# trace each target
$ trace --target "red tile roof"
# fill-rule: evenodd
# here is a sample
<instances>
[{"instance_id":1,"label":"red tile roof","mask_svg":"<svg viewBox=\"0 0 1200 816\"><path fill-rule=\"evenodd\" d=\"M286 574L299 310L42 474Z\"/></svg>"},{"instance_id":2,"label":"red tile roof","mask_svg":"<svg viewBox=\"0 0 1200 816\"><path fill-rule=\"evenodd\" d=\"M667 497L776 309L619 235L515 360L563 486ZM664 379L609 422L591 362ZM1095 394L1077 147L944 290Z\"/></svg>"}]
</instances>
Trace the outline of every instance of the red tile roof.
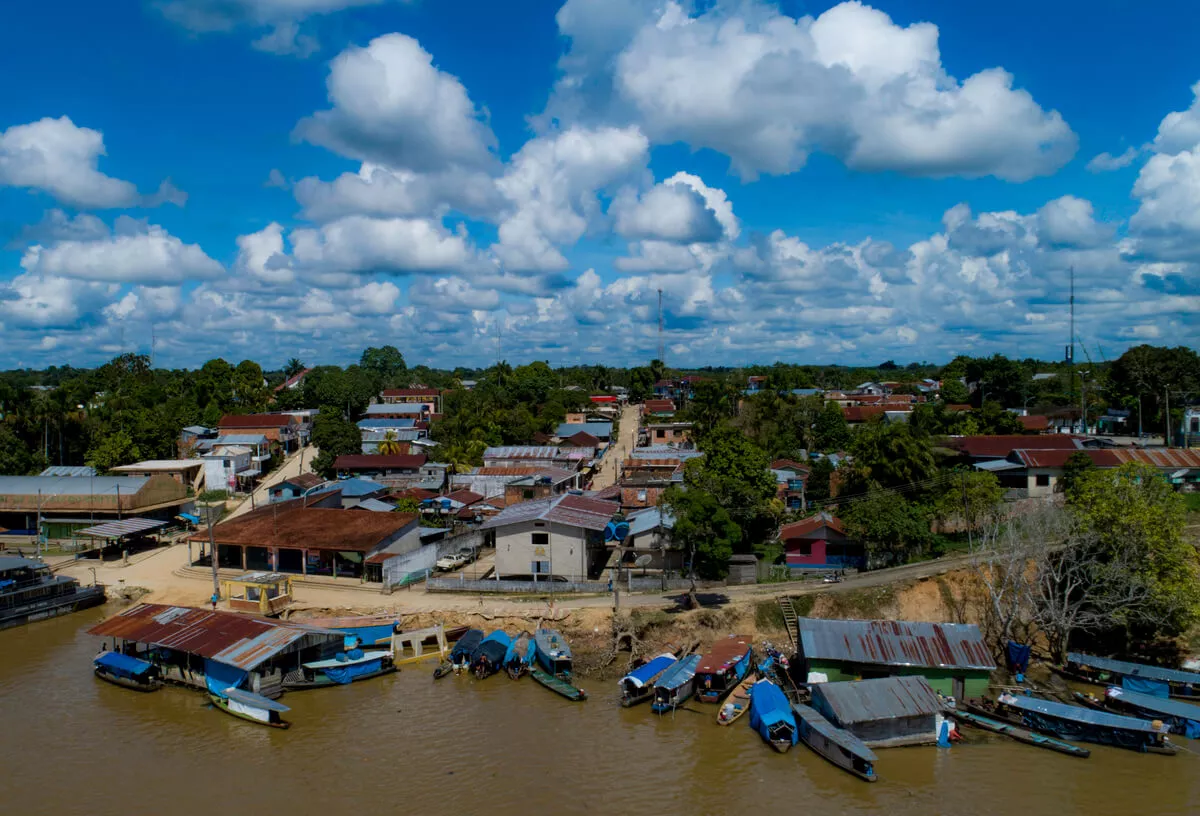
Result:
<instances>
[{"instance_id":1,"label":"red tile roof","mask_svg":"<svg viewBox=\"0 0 1200 816\"><path fill-rule=\"evenodd\" d=\"M375 454L350 454L338 456L335 460L334 465L335 470L416 470L426 463L427 458L425 454L397 454L393 455Z\"/></svg>"},{"instance_id":2,"label":"red tile roof","mask_svg":"<svg viewBox=\"0 0 1200 816\"><path fill-rule=\"evenodd\" d=\"M669 399L649 399L644 402L644 411L652 413L657 413L674 412L676 407L673 401Z\"/></svg>"},{"instance_id":3,"label":"red tile roof","mask_svg":"<svg viewBox=\"0 0 1200 816\"><path fill-rule=\"evenodd\" d=\"M1032 436L1015 434L1013 435L993 435L952 437L947 439L945 443L947 447L955 448L965 455L974 458L1006 458L1011 451L1018 449L1063 450L1072 451L1078 449L1079 438L1073 435L1055 434Z\"/></svg>"},{"instance_id":4,"label":"red tile roof","mask_svg":"<svg viewBox=\"0 0 1200 816\"><path fill-rule=\"evenodd\" d=\"M790 459L777 459L770 464L770 469L774 470L791 469L798 469L807 472L811 471L809 466Z\"/></svg>"},{"instance_id":5,"label":"red tile roof","mask_svg":"<svg viewBox=\"0 0 1200 816\"><path fill-rule=\"evenodd\" d=\"M452 501L456 501L465 505L470 505L480 501L485 498L483 495L464 489L450 493L445 497Z\"/></svg>"},{"instance_id":6,"label":"red tile roof","mask_svg":"<svg viewBox=\"0 0 1200 816\"><path fill-rule=\"evenodd\" d=\"M865 422L870 418L882 416L889 409L881 405L865 405L861 406L846 406L841 409L844 418L846 422Z\"/></svg>"},{"instance_id":7,"label":"red tile roof","mask_svg":"<svg viewBox=\"0 0 1200 816\"><path fill-rule=\"evenodd\" d=\"M440 396L441 392L437 389L427 388L411 388L409 389L385 389L382 393L382 397L433 397Z\"/></svg>"},{"instance_id":8,"label":"red tile roof","mask_svg":"<svg viewBox=\"0 0 1200 816\"><path fill-rule=\"evenodd\" d=\"M229 415L223 416L219 424L219 429L249 429L286 427L296 421L291 415L266 414L248 414L246 415Z\"/></svg>"},{"instance_id":9,"label":"red tile roof","mask_svg":"<svg viewBox=\"0 0 1200 816\"><path fill-rule=\"evenodd\" d=\"M1049 421L1046 416L1034 415L1028 416L1018 416L1017 419L1026 431L1046 431L1049 427Z\"/></svg>"},{"instance_id":10,"label":"red tile roof","mask_svg":"<svg viewBox=\"0 0 1200 816\"><path fill-rule=\"evenodd\" d=\"M847 534L838 517L827 517L823 514L819 514L784 526L780 530L779 538L786 541L790 539L803 538L812 534L823 527L827 527L845 536Z\"/></svg>"}]
</instances>

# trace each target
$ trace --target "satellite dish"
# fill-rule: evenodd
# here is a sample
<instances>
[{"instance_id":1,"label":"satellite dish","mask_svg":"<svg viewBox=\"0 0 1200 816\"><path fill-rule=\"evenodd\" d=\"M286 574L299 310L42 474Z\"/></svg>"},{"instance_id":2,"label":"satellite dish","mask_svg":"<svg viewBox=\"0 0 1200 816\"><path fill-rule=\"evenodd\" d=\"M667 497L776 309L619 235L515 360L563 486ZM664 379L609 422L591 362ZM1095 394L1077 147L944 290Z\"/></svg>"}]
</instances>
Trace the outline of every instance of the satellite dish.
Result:
<instances>
[{"instance_id":1,"label":"satellite dish","mask_svg":"<svg viewBox=\"0 0 1200 816\"><path fill-rule=\"evenodd\" d=\"M652 555L648 554L644 554L637 557L634 563L634 567L645 568L652 562Z\"/></svg>"}]
</instances>

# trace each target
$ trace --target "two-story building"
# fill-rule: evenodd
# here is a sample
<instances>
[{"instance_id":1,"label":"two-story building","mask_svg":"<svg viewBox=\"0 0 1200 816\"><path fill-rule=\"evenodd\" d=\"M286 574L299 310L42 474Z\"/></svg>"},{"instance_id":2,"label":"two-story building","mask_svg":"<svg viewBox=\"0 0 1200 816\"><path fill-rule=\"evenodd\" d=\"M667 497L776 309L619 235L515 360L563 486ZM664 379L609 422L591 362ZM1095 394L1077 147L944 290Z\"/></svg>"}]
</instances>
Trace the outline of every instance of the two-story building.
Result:
<instances>
[{"instance_id":1,"label":"two-story building","mask_svg":"<svg viewBox=\"0 0 1200 816\"><path fill-rule=\"evenodd\" d=\"M380 396L380 402L387 405L406 404L415 404L424 406L424 414L441 414L442 394L438 389L428 388L385 389Z\"/></svg>"},{"instance_id":2,"label":"two-story building","mask_svg":"<svg viewBox=\"0 0 1200 816\"><path fill-rule=\"evenodd\" d=\"M615 503L588 498L574 494L564 494L548 498L523 502L506 508L480 526L490 532L496 547L495 568L497 578L517 578L525 580L548 580L553 576L571 581L594 580L600 576L609 559L609 550L604 541L603 530L618 509Z\"/></svg>"},{"instance_id":3,"label":"two-story building","mask_svg":"<svg viewBox=\"0 0 1200 816\"><path fill-rule=\"evenodd\" d=\"M222 418L219 427L220 435L247 434L259 434L265 436L271 443L277 443L284 454L297 450L301 442L301 418L290 414L248 414L246 415L227 415Z\"/></svg>"}]
</instances>

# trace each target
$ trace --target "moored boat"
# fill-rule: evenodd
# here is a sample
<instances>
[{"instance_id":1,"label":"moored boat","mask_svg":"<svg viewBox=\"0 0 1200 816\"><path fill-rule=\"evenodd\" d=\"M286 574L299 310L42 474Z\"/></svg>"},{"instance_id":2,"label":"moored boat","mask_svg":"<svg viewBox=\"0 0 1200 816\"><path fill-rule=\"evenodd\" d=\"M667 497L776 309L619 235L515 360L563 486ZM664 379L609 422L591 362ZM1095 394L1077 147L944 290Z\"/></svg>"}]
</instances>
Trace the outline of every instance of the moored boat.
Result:
<instances>
[{"instance_id":1,"label":"moored boat","mask_svg":"<svg viewBox=\"0 0 1200 816\"><path fill-rule=\"evenodd\" d=\"M566 677L552 675L535 665L530 672L531 677L538 683L548 689L572 701L585 701L589 695L583 689L576 686Z\"/></svg>"},{"instance_id":2,"label":"moored boat","mask_svg":"<svg viewBox=\"0 0 1200 816\"><path fill-rule=\"evenodd\" d=\"M1200 739L1200 706L1174 699L1168 699L1126 690L1118 687L1111 687L1106 690L1105 700L1108 708L1152 720L1162 720L1172 732L1192 739Z\"/></svg>"},{"instance_id":3,"label":"moored boat","mask_svg":"<svg viewBox=\"0 0 1200 816\"><path fill-rule=\"evenodd\" d=\"M0 629L58 616L105 603L105 588L101 585L83 588L78 580L67 576L54 574L50 566L38 560L17 556L0 554Z\"/></svg>"},{"instance_id":4,"label":"moored boat","mask_svg":"<svg viewBox=\"0 0 1200 816\"><path fill-rule=\"evenodd\" d=\"M459 638L449 656L449 661L454 671L464 671L470 664L472 656L484 638L483 630L470 629Z\"/></svg>"},{"instance_id":5,"label":"moored boat","mask_svg":"<svg viewBox=\"0 0 1200 816\"><path fill-rule=\"evenodd\" d=\"M698 654L690 654L677 661L664 672L655 683L653 696L652 711L661 714L671 711L683 704L695 693L696 683L696 668L703 657Z\"/></svg>"},{"instance_id":6,"label":"moored boat","mask_svg":"<svg viewBox=\"0 0 1200 816\"><path fill-rule=\"evenodd\" d=\"M753 659L752 641L749 637L735 635L715 641L696 667L696 697L699 702L708 703L718 703L740 683L750 670Z\"/></svg>"},{"instance_id":7,"label":"moored boat","mask_svg":"<svg viewBox=\"0 0 1200 816\"><path fill-rule=\"evenodd\" d=\"M529 671L530 667L536 658L536 644L533 637L527 632L523 632L513 639L504 658L504 664L506 671L510 678L516 680Z\"/></svg>"},{"instance_id":8,"label":"moored boat","mask_svg":"<svg viewBox=\"0 0 1200 816\"><path fill-rule=\"evenodd\" d=\"M1016 741L1080 758L1090 757L1090 750L1030 730L1026 728L960 709L955 711L952 716L957 720L980 729L1010 737Z\"/></svg>"},{"instance_id":9,"label":"moored boat","mask_svg":"<svg viewBox=\"0 0 1200 816\"><path fill-rule=\"evenodd\" d=\"M1025 725L1034 730L1053 735L1062 739L1097 743L1143 752L1174 754L1178 749L1167 740L1168 727L1161 723L1089 709L1048 700L1017 696L1005 693L998 698L999 706L1018 713Z\"/></svg>"},{"instance_id":10,"label":"moored boat","mask_svg":"<svg viewBox=\"0 0 1200 816\"><path fill-rule=\"evenodd\" d=\"M748 675L731 693L718 711L717 719L718 725L729 725L742 717L750 708L751 687L759 680L755 675Z\"/></svg>"},{"instance_id":11,"label":"moored boat","mask_svg":"<svg viewBox=\"0 0 1200 816\"><path fill-rule=\"evenodd\" d=\"M553 629L540 628L535 632L536 658L546 672L553 676L560 677L569 677L573 669L572 654L570 648L566 641L558 631Z\"/></svg>"},{"instance_id":12,"label":"moored boat","mask_svg":"<svg viewBox=\"0 0 1200 816\"><path fill-rule=\"evenodd\" d=\"M399 632L400 622L395 615L367 615L365 616L337 617L323 617L304 619L303 623L321 628L338 630L345 633L347 640L347 648L360 648L390 645L393 634Z\"/></svg>"},{"instance_id":13,"label":"moored boat","mask_svg":"<svg viewBox=\"0 0 1200 816\"><path fill-rule=\"evenodd\" d=\"M384 675L397 671L390 650L363 651L358 648L337 655L335 658L306 662L299 669L288 673L283 679L282 685L285 690L302 690L348 684Z\"/></svg>"},{"instance_id":14,"label":"moored boat","mask_svg":"<svg viewBox=\"0 0 1200 816\"><path fill-rule=\"evenodd\" d=\"M470 658L470 669L477 678L482 680L499 671L503 667L511 642L510 636L502 630L496 630L483 639Z\"/></svg>"},{"instance_id":15,"label":"moored boat","mask_svg":"<svg viewBox=\"0 0 1200 816\"><path fill-rule=\"evenodd\" d=\"M791 705L782 691L772 681L763 679L753 685L750 695L750 724L770 746L780 753L785 753L799 741L799 732Z\"/></svg>"},{"instance_id":16,"label":"moored boat","mask_svg":"<svg viewBox=\"0 0 1200 816\"><path fill-rule=\"evenodd\" d=\"M664 672L677 662L678 658L674 654L665 653L655 657L632 671L618 682L621 693L621 706L630 707L649 700L653 697L653 684Z\"/></svg>"},{"instance_id":17,"label":"moored boat","mask_svg":"<svg viewBox=\"0 0 1200 816\"><path fill-rule=\"evenodd\" d=\"M122 687L143 692L155 691L161 687L162 683L157 667L150 663L131 656L111 651L105 651L94 659L94 673L98 678Z\"/></svg>"},{"instance_id":18,"label":"moored boat","mask_svg":"<svg viewBox=\"0 0 1200 816\"><path fill-rule=\"evenodd\" d=\"M1115 685L1134 692L1167 696L1187 699L1200 700L1200 673L1147 665L1078 653L1068 653L1066 666L1051 666L1052 670L1066 678L1101 686Z\"/></svg>"},{"instance_id":19,"label":"moored boat","mask_svg":"<svg viewBox=\"0 0 1200 816\"><path fill-rule=\"evenodd\" d=\"M878 779L873 766L878 756L854 734L835 726L812 707L801 704L792 704L792 710L796 716L800 737L814 752L846 771L868 782L874 782Z\"/></svg>"},{"instance_id":20,"label":"moored boat","mask_svg":"<svg viewBox=\"0 0 1200 816\"><path fill-rule=\"evenodd\" d=\"M257 724L275 728L286 729L290 727L290 722L283 720L281 715L291 709L287 706L254 693L235 688L227 688L220 694L210 692L210 699L215 707L235 717Z\"/></svg>"}]
</instances>

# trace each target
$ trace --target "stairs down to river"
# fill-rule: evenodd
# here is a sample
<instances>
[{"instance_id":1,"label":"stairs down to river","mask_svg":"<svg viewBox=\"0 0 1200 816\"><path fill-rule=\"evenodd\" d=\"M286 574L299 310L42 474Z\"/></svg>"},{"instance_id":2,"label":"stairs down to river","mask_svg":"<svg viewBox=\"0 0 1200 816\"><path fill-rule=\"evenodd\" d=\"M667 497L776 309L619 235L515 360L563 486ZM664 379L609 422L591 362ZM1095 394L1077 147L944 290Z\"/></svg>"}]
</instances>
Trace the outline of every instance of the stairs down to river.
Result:
<instances>
[{"instance_id":1,"label":"stairs down to river","mask_svg":"<svg viewBox=\"0 0 1200 816\"><path fill-rule=\"evenodd\" d=\"M799 649L798 617L789 597L781 596L776 599L782 612L788 635L792 645L793 649Z\"/></svg>"}]
</instances>

